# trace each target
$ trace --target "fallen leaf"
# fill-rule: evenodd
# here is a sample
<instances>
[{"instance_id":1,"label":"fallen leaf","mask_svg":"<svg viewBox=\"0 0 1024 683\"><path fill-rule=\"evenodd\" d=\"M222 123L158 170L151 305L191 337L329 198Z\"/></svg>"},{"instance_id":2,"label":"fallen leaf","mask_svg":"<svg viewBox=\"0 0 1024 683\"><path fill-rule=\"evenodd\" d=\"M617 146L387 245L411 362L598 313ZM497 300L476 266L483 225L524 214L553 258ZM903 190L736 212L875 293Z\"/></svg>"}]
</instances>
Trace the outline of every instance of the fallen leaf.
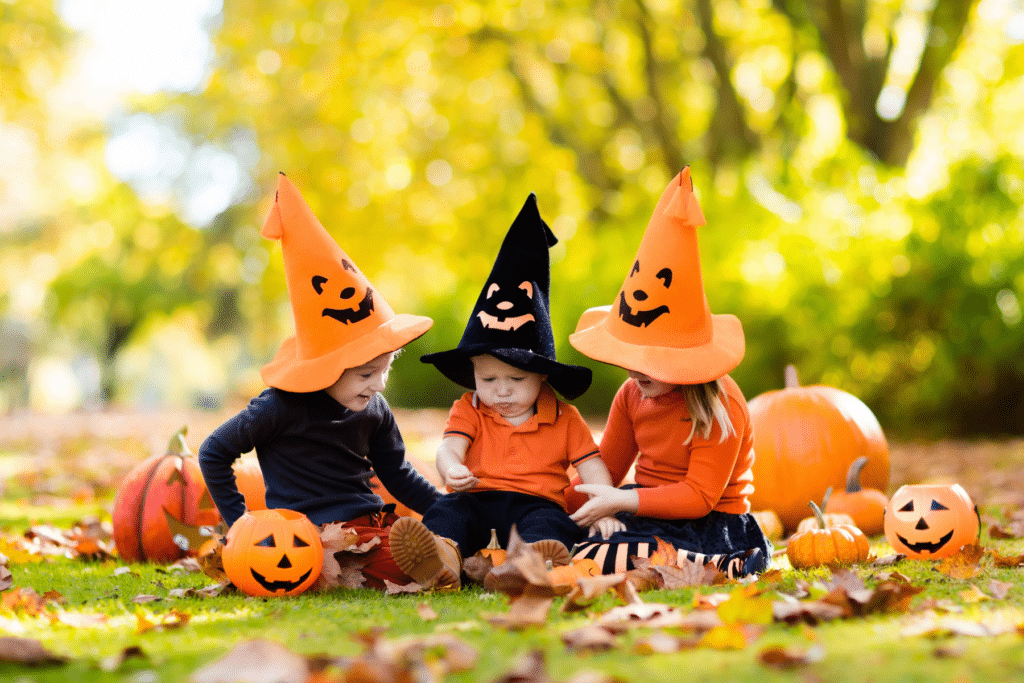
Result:
<instances>
[{"instance_id":1,"label":"fallen leaf","mask_svg":"<svg viewBox=\"0 0 1024 683\"><path fill-rule=\"evenodd\" d=\"M713 563L701 564L692 561L684 556L676 558L677 565L656 564L645 558L636 558L637 568L653 570L661 577L660 585L666 589L675 589L706 585L723 584L727 579L726 575L717 568Z\"/></svg>"},{"instance_id":2,"label":"fallen leaf","mask_svg":"<svg viewBox=\"0 0 1024 683\"><path fill-rule=\"evenodd\" d=\"M994 539L1013 539L1020 538L1024 533L1024 526L1019 522L1011 524L1009 528L997 524L993 524L988 528L989 536Z\"/></svg>"},{"instance_id":3,"label":"fallen leaf","mask_svg":"<svg viewBox=\"0 0 1024 683\"><path fill-rule=\"evenodd\" d=\"M758 653L758 661L764 665L775 669L786 670L821 661L824 657L824 647L817 643L806 649L778 646L767 647Z\"/></svg>"},{"instance_id":4,"label":"fallen leaf","mask_svg":"<svg viewBox=\"0 0 1024 683\"><path fill-rule=\"evenodd\" d=\"M510 671L495 679L493 683L549 683L550 679L547 674L543 650L534 650L517 660Z\"/></svg>"},{"instance_id":5,"label":"fallen leaf","mask_svg":"<svg viewBox=\"0 0 1024 683\"><path fill-rule=\"evenodd\" d=\"M701 640L700 644L714 649L725 650L744 649L748 644L762 635L765 630L764 626L742 623L726 623L715 627L706 632Z\"/></svg>"},{"instance_id":6,"label":"fallen leaf","mask_svg":"<svg viewBox=\"0 0 1024 683\"><path fill-rule=\"evenodd\" d=\"M968 589L960 592L959 595L964 602L968 604L973 604L985 601L991 600L991 597L986 594L975 585L973 583Z\"/></svg>"},{"instance_id":7,"label":"fallen leaf","mask_svg":"<svg viewBox=\"0 0 1024 683\"><path fill-rule=\"evenodd\" d=\"M962 580L972 578L981 572L980 561L986 552L981 546L974 544L969 544L964 546L954 554L942 560L935 569L953 579Z\"/></svg>"},{"instance_id":8,"label":"fallen leaf","mask_svg":"<svg viewBox=\"0 0 1024 683\"><path fill-rule=\"evenodd\" d=\"M151 630L173 630L187 626L191 619L191 614L182 611L174 610L162 615L158 615L148 614L140 610L136 612L137 626L137 632L141 634Z\"/></svg>"},{"instance_id":9,"label":"fallen leaf","mask_svg":"<svg viewBox=\"0 0 1024 683\"><path fill-rule=\"evenodd\" d=\"M366 564L365 557L345 551L330 553L325 552L320 575L311 587L312 592L320 592L337 588L361 588L366 581L362 571Z\"/></svg>"},{"instance_id":10,"label":"fallen leaf","mask_svg":"<svg viewBox=\"0 0 1024 683\"><path fill-rule=\"evenodd\" d=\"M993 598L1000 600L1005 599L1010 589L1014 587L1015 584L1010 582L1004 582L993 579L988 583L988 589Z\"/></svg>"},{"instance_id":11,"label":"fallen leaf","mask_svg":"<svg viewBox=\"0 0 1024 683\"><path fill-rule=\"evenodd\" d=\"M407 584L402 585L394 583L385 578L384 581L387 595L393 595L405 593L419 593L426 590L424 586L415 582L411 582Z\"/></svg>"},{"instance_id":12,"label":"fallen leaf","mask_svg":"<svg viewBox=\"0 0 1024 683\"><path fill-rule=\"evenodd\" d=\"M148 657L142 649L138 646L130 646L123 648L120 652L102 659L98 664L100 669L105 672L110 673L118 671L126 660L131 659L137 659L148 660Z\"/></svg>"},{"instance_id":13,"label":"fallen leaf","mask_svg":"<svg viewBox=\"0 0 1024 683\"><path fill-rule=\"evenodd\" d=\"M13 585L13 576L6 565L0 565L0 591L5 591Z\"/></svg>"},{"instance_id":14,"label":"fallen leaf","mask_svg":"<svg viewBox=\"0 0 1024 683\"><path fill-rule=\"evenodd\" d=\"M0 636L0 662L6 662L31 665L52 664L62 664L68 662L67 658L55 654L46 649L38 640L11 636Z\"/></svg>"},{"instance_id":15,"label":"fallen leaf","mask_svg":"<svg viewBox=\"0 0 1024 683\"><path fill-rule=\"evenodd\" d=\"M320 530L320 537L325 553L343 551L348 549L358 543L359 534L356 530L346 526L340 522L336 522L323 525Z\"/></svg>"},{"instance_id":16,"label":"fallen leaf","mask_svg":"<svg viewBox=\"0 0 1024 683\"><path fill-rule=\"evenodd\" d=\"M504 614L498 614L484 615L485 619L494 626L511 630L520 630L531 627L542 626L546 624L550 608L553 603L553 597L547 597L524 594L514 599L508 613Z\"/></svg>"},{"instance_id":17,"label":"fallen leaf","mask_svg":"<svg viewBox=\"0 0 1024 683\"><path fill-rule=\"evenodd\" d=\"M634 652L640 655L663 654L671 654L696 647L700 644L702 635L694 635L684 638L670 634L664 631L657 631L649 635L639 638L634 645Z\"/></svg>"},{"instance_id":18,"label":"fallen leaf","mask_svg":"<svg viewBox=\"0 0 1024 683\"><path fill-rule=\"evenodd\" d=\"M162 600L163 599L159 596L151 594L142 594L135 596L131 601L136 604L146 604Z\"/></svg>"},{"instance_id":19,"label":"fallen leaf","mask_svg":"<svg viewBox=\"0 0 1024 683\"><path fill-rule=\"evenodd\" d=\"M892 566L901 562L907 558L906 554L896 553L895 554L887 555L876 559L868 565L874 567Z\"/></svg>"},{"instance_id":20,"label":"fallen leaf","mask_svg":"<svg viewBox=\"0 0 1024 683\"><path fill-rule=\"evenodd\" d=\"M582 610L596 599L611 590L615 590L621 596L620 587L627 582L627 574L611 574L584 578L579 580L567 596L565 601L560 609L563 613L570 613Z\"/></svg>"},{"instance_id":21,"label":"fallen leaf","mask_svg":"<svg viewBox=\"0 0 1024 683\"><path fill-rule=\"evenodd\" d=\"M438 615L427 602L419 602L416 608L418 615L425 621L433 621L438 619Z\"/></svg>"},{"instance_id":22,"label":"fallen leaf","mask_svg":"<svg viewBox=\"0 0 1024 683\"><path fill-rule=\"evenodd\" d=\"M1024 562L1024 554L1018 555L1004 556L994 551L989 551L989 553L993 559L994 565L999 568L1011 568L1021 566Z\"/></svg>"},{"instance_id":23,"label":"fallen leaf","mask_svg":"<svg viewBox=\"0 0 1024 683\"><path fill-rule=\"evenodd\" d=\"M957 658L963 655L966 651L968 647L967 641L961 639L953 642L936 647L933 651L933 655L938 658Z\"/></svg>"},{"instance_id":24,"label":"fallen leaf","mask_svg":"<svg viewBox=\"0 0 1024 683\"><path fill-rule=\"evenodd\" d=\"M487 575L494 567L493 562L490 557L486 557L474 555L464 560L463 565L463 572L470 582L477 584L483 584Z\"/></svg>"},{"instance_id":25,"label":"fallen leaf","mask_svg":"<svg viewBox=\"0 0 1024 683\"><path fill-rule=\"evenodd\" d=\"M590 624L581 628L562 633L561 637L562 641L570 651L601 652L611 650L615 645L615 637L609 630L594 624Z\"/></svg>"},{"instance_id":26,"label":"fallen leaf","mask_svg":"<svg viewBox=\"0 0 1024 683\"><path fill-rule=\"evenodd\" d=\"M222 658L194 672L190 680L194 683L305 683L310 673L310 668L306 659L281 645L270 641L260 639L244 642L236 646Z\"/></svg>"},{"instance_id":27,"label":"fallen leaf","mask_svg":"<svg viewBox=\"0 0 1024 683\"><path fill-rule=\"evenodd\" d=\"M105 626L108 621L107 615L96 613L70 612L62 610L50 615L51 623L58 623L75 628L87 628Z\"/></svg>"},{"instance_id":28,"label":"fallen leaf","mask_svg":"<svg viewBox=\"0 0 1024 683\"><path fill-rule=\"evenodd\" d=\"M728 600L719 605L717 612L722 621L727 625L738 624L742 625L753 624L763 625L771 623L773 619L773 608L770 600L761 596L758 591L756 585L738 587L732 591Z\"/></svg>"},{"instance_id":29,"label":"fallen leaf","mask_svg":"<svg viewBox=\"0 0 1024 683\"><path fill-rule=\"evenodd\" d=\"M510 531L506 561L502 564L493 568L485 577L484 585L486 589L496 592L501 592L513 597L524 595L547 598L555 596L555 591L547 572L547 567L541 555L522 540L514 526Z\"/></svg>"}]
</instances>

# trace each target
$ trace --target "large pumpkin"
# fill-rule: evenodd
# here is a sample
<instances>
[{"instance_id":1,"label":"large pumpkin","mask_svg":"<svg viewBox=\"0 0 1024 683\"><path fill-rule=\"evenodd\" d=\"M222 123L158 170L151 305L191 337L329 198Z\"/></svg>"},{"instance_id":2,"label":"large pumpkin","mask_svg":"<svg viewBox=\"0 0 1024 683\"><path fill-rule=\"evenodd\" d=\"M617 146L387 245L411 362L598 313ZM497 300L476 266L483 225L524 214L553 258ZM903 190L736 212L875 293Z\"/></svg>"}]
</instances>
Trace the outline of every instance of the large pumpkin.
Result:
<instances>
[{"instance_id":1,"label":"large pumpkin","mask_svg":"<svg viewBox=\"0 0 1024 683\"><path fill-rule=\"evenodd\" d=\"M115 497L112 514L113 538L119 554L126 561L172 562L187 556L195 556L204 542L208 540L221 520L204 482L198 463L189 450L184 439L188 429L184 427L173 436L165 454L153 456L134 467L121 484Z\"/></svg>"},{"instance_id":2,"label":"large pumpkin","mask_svg":"<svg viewBox=\"0 0 1024 683\"><path fill-rule=\"evenodd\" d=\"M222 557L225 574L238 589L252 596L295 595L307 590L319 576L323 561L323 546L316 526L302 513L286 509L247 511L232 526L228 532Z\"/></svg>"},{"instance_id":3,"label":"large pumpkin","mask_svg":"<svg viewBox=\"0 0 1024 683\"><path fill-rule=\"evenodd\" d=\"M860 478L864 486L885 491L888 485L889 469L888 445L879 423L869 408L855 396L836 388L822 385L799 387L794 367L788 366L786 389L767 392L749 400L749 410L753 424L756 459L753 466L754 490L749 502L754 510L774 509L790 533L805 515L808 500L821 500L829 487L839 490L844 487L849 465L860 456L869 458Z\"/></svg>"},{"instance_id":4,"label":"large pumpkin","mask_svg":"<svg viewBox=\"0 0 1024 683\"><path fill-rule=\"evenodd\" d=\"M395 512L400 516L410 516L421 520L422 515L401 503L384 487L375 472L369 482L374 492L384 500L385 504L392 504L396 505ZM433 462L427 462L406 452L406 460L422 475L436 487L443 490L444 485L439 476Z\"/></svg>"},{"instance_id":5,"label":"large pumpkin","mask_svg":"<svg viewBox=\"0 0 1024 683\"><path fill-rule=\"evenodd\" d=\"M905 485L899 488L890 500L885 512L884 525L885 536L896 552L918 559L944 558L953 554L966 544L975 543L979 535L980 525L976 508L969 495L959 484L945 485Z\"/></svg>"}]
</instances>

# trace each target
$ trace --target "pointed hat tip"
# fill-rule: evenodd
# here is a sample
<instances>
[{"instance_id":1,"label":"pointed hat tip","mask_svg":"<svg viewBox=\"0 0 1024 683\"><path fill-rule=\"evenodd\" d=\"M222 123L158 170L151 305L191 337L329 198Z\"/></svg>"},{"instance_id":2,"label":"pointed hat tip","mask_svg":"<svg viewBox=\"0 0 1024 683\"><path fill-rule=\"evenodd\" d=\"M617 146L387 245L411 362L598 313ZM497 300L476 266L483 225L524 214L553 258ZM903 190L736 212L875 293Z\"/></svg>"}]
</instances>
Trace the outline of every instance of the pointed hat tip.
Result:
<instances>
[{"instance_id":1,"label":"pointed hat tip","mask_svg":"<svg viewBox=\"0 0 1024 683\"><path fill-rule=\"evenodd\" d=\"M682 221L686 226L697 227L705 225L706 221L693 190L693 184L688 165L678 175L679 181L674 190L671 200L664 210L664 215ZM686 184L686 180L691 181Z\"/></svg>"}]
</instances>

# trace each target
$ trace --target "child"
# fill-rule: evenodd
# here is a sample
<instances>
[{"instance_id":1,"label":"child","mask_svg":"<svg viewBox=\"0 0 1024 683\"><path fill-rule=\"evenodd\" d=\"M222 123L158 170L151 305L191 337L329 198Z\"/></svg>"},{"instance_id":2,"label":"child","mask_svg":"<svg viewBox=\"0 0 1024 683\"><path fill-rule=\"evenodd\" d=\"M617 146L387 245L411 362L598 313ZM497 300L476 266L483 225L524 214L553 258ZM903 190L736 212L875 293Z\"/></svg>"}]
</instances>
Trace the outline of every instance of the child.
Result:
<instances>
[{"instance_id":1,"label":"child","mask_svg":"<svg viewBox=\"0 0 1024 683\"><path fill-rule=\"evenodd\" d=\"M589 428L575 408L555 398L554 389L570 400L583 394L592 381L590 369L557 363L548 313L549 266L548 249L557 241L538 213L535 196L531 194L509 231L457 348L421 357L457 383L473 390L454 403L437 454L437 469L451 492L426 511L422 521L404 517L391 528L391 544L397 564L420 584L459 588L462 559L487 546L493 528L504 546L514 524L521 537L554 564L568 564L571 548L585 533L565 512L566 469L573 464L584 482L612 485ZM609 533L623 527L613 518L593 518L596 533Z\"/></svg>"},{"instance_id":2,"label":"child","mask_svg":"<svg viewBox=\"0 0 1024 683\"><path fill-rule=\"evenodd\" d=\"M586 356L625 368L630 376L615 395L599 450L615 482L620 482L636 459L636 487L622 489L584 483L575 490L592 497L571 515L581 526L615 513L627 528L606 538L590 536L575 557L592 557L608 574L632 568L631 556L649 557L659 538L679 549L677 560L713 562L732 577L764 571L771 557L771 546L749 510L748 496L753 492L753 444L750 417L741 391L727 373L739 363L745 351L742 327L733 315L711 315L701 277L696 228L705 224L687 167L673 180L659 201L615 306L588 310L569 341Z\"/></svg>"},{"instance_id":3,"label":"child","mask_svg":"<svg viewBox=\"0 0 1024 683\"><path fill-rule=\"evenodd\" d=\"M306 514L315 525L342 522L359 533L361 545L377 537L381 544L368 552L362 573L367 586L385 590L384 579L404 585L410 580L391 558L388 531L397 517L372 490L368 482L375 471L386 488L416 512L425 512L442 494L405 460L403 440L388 404L381 395L398 349L425 333L433 323L429 318L395 313L321 225L292 183L282 173L279 177L275 203L260 234L281 241L287 282L297 334L285 340L275 358L260 371L268 388L250 402L248 406L213 432L201 445L198 457L208 489L225 522L230 526L246 509L235 482L231 463L243 453L255 449L266 484L266 502L269 508L289 508Z\"/></svg>"}]
</instances>

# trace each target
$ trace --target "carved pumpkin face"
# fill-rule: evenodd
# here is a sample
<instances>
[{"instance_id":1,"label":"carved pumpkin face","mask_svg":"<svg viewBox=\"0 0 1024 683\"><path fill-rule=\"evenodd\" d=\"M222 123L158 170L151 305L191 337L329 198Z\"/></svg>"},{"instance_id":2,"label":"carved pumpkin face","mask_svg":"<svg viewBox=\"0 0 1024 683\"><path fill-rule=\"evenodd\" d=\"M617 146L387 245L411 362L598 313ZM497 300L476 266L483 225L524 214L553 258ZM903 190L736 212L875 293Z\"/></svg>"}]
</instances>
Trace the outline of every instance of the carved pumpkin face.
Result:
<instances>
[{"instance_id":1,"label":"carved pumpkin face","mask_svg":"<svg viewBox=\"0 0 1024 683\"><path fill-rule=\"evenodd\" d=\"M642 272L640 260L636 259L627 279L620 292L618 314L623 322L634 327L646 327L661 316L670 312L667 302L667 293L672 283L672 268L664 267L654 272Z\"/></svg>"},{"instance_id":2,"label":"carved pumpkin face","mask_svg":"<svg viewBox=\"0 0 1024 683\"><path fill-rule=\"evenodd\" d=\"M223 554L223 562L225 573L238 589L252 596L296 595L310 587L320 575L323 559L323 548L316 526L302 513L285 509L247 511L229 530Z\"/></svg>"},{"instance_id":3,"label":"carved pumpkin face","mask_svg":"<svg viewBox=\"0 0 1024 683\"><path fill-rule=\"evenodd\" d=\"M508 331L513 331L535 320L533 313L533 305L534 287L530 281L523 281L516 287L502 286L495 282L491 283L486 290L486 295L482 310L476 314L484 328Z\"/></svg>"},{"instance_id":4,"label":"carved pumpkin face","mask_svg":"<svg viewBox=\"0 0 1024 683\"><path fill-rule=\"evenodd\" d=\"M329 317L347 325L364 320L370 316L374 310L373 289L366 285L363 295L359 297L357 287L359 283L353 278L344 277L344 272L348 271L354 274L358 274L356 267L348 259L342 259L343 275L332 279L322 275L314 275L311 279L311 284L316 294L322 298L325 305L320 314L324 317ZM339 300L339 304L334 303Z\"/></svg>"},{"instance_id":5,"label":"carved pumpkin face","mask_svg":"<svg viewBox=\"0 0 1024 683\"><path fill-rule=\"evenodd\" d=\"M895 550L912 558L927 559L948 557L965 545L977 541L980 526L976 508L965 490L958 484L948 485L903 485L891 498L885 512L884 527L886 538Z\"/></svg>"}]
</instances>

